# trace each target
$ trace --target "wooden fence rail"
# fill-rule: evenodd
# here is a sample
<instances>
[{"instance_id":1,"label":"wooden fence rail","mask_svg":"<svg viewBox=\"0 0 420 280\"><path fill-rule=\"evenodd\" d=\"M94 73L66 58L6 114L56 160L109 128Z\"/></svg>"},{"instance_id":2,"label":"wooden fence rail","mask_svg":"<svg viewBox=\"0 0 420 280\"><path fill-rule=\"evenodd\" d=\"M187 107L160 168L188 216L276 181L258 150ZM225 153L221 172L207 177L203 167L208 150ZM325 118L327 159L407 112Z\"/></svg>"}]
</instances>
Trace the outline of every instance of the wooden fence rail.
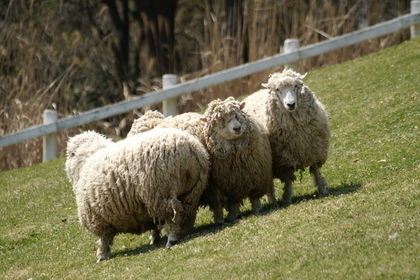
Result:
<instances>
[{"instance_id":1,"label":"wooden fence rail","mask_svg":"<svg viewBox=\"0 0 420 280\"><path fill-rule=\"evenodd\" d=\"M155 103L161 102L168 99L174 98L183 94L237 79L259 72L282 65L289 64L307 58L315 56L381 36L397 31L401 29L411 27L412 38L416 34L420 34L420 10L413 9L420 9L420 1L412 1L412 9L411 13L373 26L311 45L303 47L295 51L279 54L256 61L248 63L176 85L151 93L140 96L132 100L125 101L88 111L82 114L61 119L53 123L35 126L18 132L0 137L0 147L11 145L26 140L57 132L58 131L99 120L123 113Z\"/></svg>"}]
</instances>

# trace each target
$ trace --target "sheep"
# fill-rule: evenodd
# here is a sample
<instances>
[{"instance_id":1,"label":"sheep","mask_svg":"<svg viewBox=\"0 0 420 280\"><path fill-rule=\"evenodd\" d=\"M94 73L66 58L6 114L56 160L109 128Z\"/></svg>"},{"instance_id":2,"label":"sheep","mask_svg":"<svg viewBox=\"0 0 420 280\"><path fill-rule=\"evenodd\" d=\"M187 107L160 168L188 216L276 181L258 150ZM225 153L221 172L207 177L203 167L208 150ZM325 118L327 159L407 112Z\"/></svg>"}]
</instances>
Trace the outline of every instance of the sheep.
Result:
<instances>
[{"instance_id":1,"label":"sheep","mask_svg":"<svg viewBox=\"0 0 420 280\"><path fill-rule=\"evenodd\" d=\"M76 182L79 180L79 175L82 168L87 159L96 152L101 149L109 146L113 144L112 140L105 137L104 136L93 131L86 131L82 133L69 139L67 143L66 153L67 157L65 164L65 168L67 176L69 180L73 187L73 191L75 191Z\"/></svg>"},{"instance_id":2,"label":"sheep","mask_svg":"<svg viewBox=\"0 0 420 280\"><path fill-rule=\"evenodd\" d=\"M121 233L141 234L151 229L151 241L152 245L160 236L160 229L164 229L168 236L166 247L175 244L179 237L188 233L192 230L199 205L199 200L203 191L207 184L209 168L209 156L204 146L194 137L188 133L177 129L157 129L137 135L115 143L94 132L86 132L70 138L67 149L66 173L72 183L76 198L80 223L88 230L100 238L100 246L97 251L98 262L109 258L110 251L115 235Z\"/></svg>"},{"instance_id":3,"label":"sheep","mask_svg":"<svg viewBox=\"0 0 420 280\"><path fill-rule=\"evenodd\" d=\"M153 128L155 127L164 120L164 115L158 111L156 111L148 110L141 117L135 120L134 121L132 126L128 134L127 133L127 137L130 137L137 134L148 131Z\"/></svg>"},{"instance_id":4,"label":"sheep","mask_svg":"<svg viewBox=\"0 0 420 280\"><path fill-rule=\"evenodd\" d=\"M146 113L144 118L149 118L149 125L144 125L143 117L135 121L129 135L131 135L145 127L150 127L150 123L154 123L158 127L174 127L188 131L199 139L206 146L210 156L211 165L209 183L201 198L201 205L209 205L213 213L215 224L224 224L223 213L223 206L227 207L228 213L227 221L232 222L237 218L240 205L245 198L250 198L254 214L258 214L261 208L260 197L266 194L269 202L273 202L275 198L272 176L272 165L270 145L268 137L260 125L246 115L243 111L245 103L236 101L231 97L222 102L219 98L211 102L203 116L197 113L186 113L164 119L160 116L151 120L148 116L156 113Z\"/></svg>"},{"instance_id":5,"label":"sheep","mask_svg":"<svg viewBox=\"0 0 420 280\"><path fill-rule=\"evenodd\" d=\"M302 81L306 74L302 75L289 69L279 73L274 73L269 76L268 83L261 85L266 88L252 94L243 100L248 103L245 111L265 127L269 136L272 151L273 165L273 175L284 183L283 203L286 207L292 203L293 189L292 185L296 177L293 172L303 170L309 166L315 184L322 195L328 194L326 181L319 171L326 161L328 154L330 133L328 121L328 115L324 107L314 94Z\"/></svg>"},{"instance_id":6,"label":"sheep","mask_svg":"<svg viewBox=\"0 0 420 280\"><path fill-rule=\"evenodd\" d=\"M146 111L144 115L134 121L132 126L127 136L128 137L144 132L156 127L163 128L175 128L186 131L197 137L205 146L204 135L204 127L205 123L201 120L202 116L201 114L191 112L178 115L174 117L170 116L165 118L163 114L158 111L150 111Z\"/></svg>"},{"instance_id":7,"label":"sheep","mask_svg":"<svg viewBox=\"0 0 420 280\"><path fill-rule=\"evenodd\" d=\"M208 152L209 151L211 162L211 175L212 181L215 185L227 198L228 221L232 222L237 216L240 204L244 198L250 197L253 211L257 215L261 209L260 198L267 193L270 202L274 201L274 186L272 178L272 167L271 150L268 136L260 125L250 117L243 110L247 103L235 101L232 96L223 101L217 99L211 102L208 106L202 120L206 121L205 132L205 139ZM215 220L220 221L220 215L218 218L215 211Z\"/></svg>"}]
</instances>

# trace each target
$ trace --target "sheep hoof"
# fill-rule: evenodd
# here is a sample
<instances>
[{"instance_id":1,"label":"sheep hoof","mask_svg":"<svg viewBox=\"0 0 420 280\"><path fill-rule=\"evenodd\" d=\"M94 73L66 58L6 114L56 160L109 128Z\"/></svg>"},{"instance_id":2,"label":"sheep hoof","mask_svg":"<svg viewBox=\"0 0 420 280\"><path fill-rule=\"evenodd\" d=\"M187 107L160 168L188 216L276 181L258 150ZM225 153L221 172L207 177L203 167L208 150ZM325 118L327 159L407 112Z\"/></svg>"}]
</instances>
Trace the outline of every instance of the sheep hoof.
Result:
<instances>
[{"instance_id":1,"label":"sheep hoof","mask_svg":"<svg viewBox=\"0 0 420 280\"><path fill-rule=\"evenodd\" d=\"M225 221L230 224L232 224L236 222L238 218L239 217L227 217Z\"/></svg>"},{"instance_id":2,"label":"sheep hoof","mask_svg":"<svg viewBox=\"0 0 420 280\"><path fill-rule=\"evenodd\" d=\"M259 198L255 199L253 199L251 200L253 213L254 215L258 215L260 212L262 208L261 203Z\"/></svg>"},{"instance_id":3,"label":"sheep hoof","mask_svg":"<svg viewBox=\"0 0 420 280\"><path fill-rule=\"evenodd\" d=\"M329 193L329 192L325 187L323 188L319 188L318 190L321 195L328 195Z\"/></svg>"},{"instance_id":4,"label":"sheep hoof","mask_svg":"<svg viewBox=\"0 0 420 280\"><path fill-rule=\"evenodd\" d=\"M160 231L154 231L154 233L153 231L149 237L150 243L148 244L153 245L154 245L158 243L161 239L159 232Z\"/></svg>"},{"instance_id":5,"label":"sheep hoof","mask_svg":"<svg viewBox=\"0 0 420 280\"><path fill-rule=\"evenodd\" d=\"M271 196L267 195L266 200L266 201L268 204L275 203L277 201L275 197L276 196Z\"/></svg>"},{"instance_id":6,"label":"sheep hoof","mask_svg":"<svg viewBox=\"0 0 420 280\"><path fill-rule=\"evenodd\" d=\"M108 259L108 257L106 256L100 256L99 258L98 256L97 263L98 263L102 261L104 261Z\"/></svg>"},{"instance_id":7,"label":"sheep hoof","mask_svg":"<svg viewBox=\"0 0 420 280\"><path fill-rule=\"evenodd\" d=\"M170 247L176 244L177 243L177 239L171 232L168 236L168 239L165 247L169 248Z\"/></svg>"},{"instance_id":8,"label":"sheep hoof","mask_svg":"<svg viewBox=\"0 0 420 280\"><path fill-rule=\"evenodd\" d=\"M165 247L167 248L171 248L169 247L173 246L177 244L177 240L168 240Z\"/></svg>"},{"instance_id":9,"label":"sheep hoof","mask_svg":"<svg viewBox=\"0 0 420 280\"><path fill-rule=\"evenodd\" d=\"M291 205L292 203L291 199L290 201L288 200L284 200L282 204L284 206L282 207L287 207Z\"/></svg>"},{"instance_id":10,"label":"sheep hoof","mask_svg":"<svg viewBox=\"0 0 420 280\"><path fill-rule=\"evenodd\" d=\"M218 225L223 225L225 223L223 217L222 219L216 220L215 219L215 224Z\"/></svg>"},{"instance_id":11,"label":"sheep hoof","mask_svg":"<svg viewBox=\"0 0 420 280\"><path fill-rule=\"evenodd\" d=\"M98 263L105 260L109 259L109 248L107 249L108 248L103 248L103 246L100 246L102 247L98 249L97 252L96 257L97 255L97 263Z\"/></svg>"}]
</instances>

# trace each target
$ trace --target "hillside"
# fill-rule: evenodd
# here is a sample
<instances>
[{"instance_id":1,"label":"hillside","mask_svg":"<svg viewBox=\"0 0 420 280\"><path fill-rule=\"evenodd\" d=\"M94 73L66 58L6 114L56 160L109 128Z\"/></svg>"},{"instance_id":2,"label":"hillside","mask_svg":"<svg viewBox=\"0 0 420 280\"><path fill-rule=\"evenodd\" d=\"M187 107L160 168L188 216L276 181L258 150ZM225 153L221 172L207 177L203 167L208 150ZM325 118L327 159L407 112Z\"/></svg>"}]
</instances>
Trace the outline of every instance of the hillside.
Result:
<instances>
[{"instance_id":1,"label":"hillside","mask_svg":"<svg viewBox=\"0 0 420 280\"><path fill-rule=\"evenodd\" d=\"M295 184L294 204L286 209L276 205L264 205L264 212L258 216L249 215L249 204L243 205L243 218L235 224L218 227L211 225L211 214L208 209L201 209L196 224L196 231L170 250L148 245L148 236L121 235L116 237L112 260L95 264L96 238L78 224L74 197L64 171L64 158L22 169L0 173L0 279L9 279L227 279L420 279L420 136L420 37L380 52L356 60L310 72L304 81L326 106L330 114L332 136L329 160L322 170L329 183L330 196L318 197L308 172L303 173L300 181ZM277 183L277 196L281 197L281 186Z\"/></svg>"}]
</instances>

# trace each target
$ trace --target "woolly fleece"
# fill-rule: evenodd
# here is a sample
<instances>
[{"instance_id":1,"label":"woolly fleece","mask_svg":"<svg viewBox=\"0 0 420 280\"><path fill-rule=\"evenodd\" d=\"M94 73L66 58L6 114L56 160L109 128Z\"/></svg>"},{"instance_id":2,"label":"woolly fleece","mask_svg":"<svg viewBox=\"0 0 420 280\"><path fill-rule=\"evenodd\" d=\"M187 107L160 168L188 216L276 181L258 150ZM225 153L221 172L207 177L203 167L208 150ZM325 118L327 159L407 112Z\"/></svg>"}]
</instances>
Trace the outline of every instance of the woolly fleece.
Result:
<instances>
[{"instance_id":1,"label":"woolly fleece","mask_svg":"<svg viewBox=\"0 0 420 280\"><path fill-rule=\"evenodd\" d=\"M248 105L243 109L264 126L268 133L272 150L273 160L273 172L275 177L280 179L284 182L296 180L294 172L298 170L303 170L307 167L311 167L311 171L317 173L326 161L328 156L329 143L330 133L327 114L324 107L321 103L308 87L304 85L302 80L303 76L289 69L282 72L270 75L268 83L263 85L268 89L263 89L249 96L244 100ZM297 107L294 112L288 112L279 99L276 90L284 88L290 86L294 86L298 92ZM326 184L325 180L316 184Z\"/></svg>"},{"instance_id":2,"label":"woolly fleece","mask_svg":"<svg viewBox=\"0 0 420 280\"><path fill-rule=\"evenodd\" d=\"M210 172L209 185L203 194L201 201L201 205L209 205L214 212L215 223L223 223L223 215L222 206L226 207L230 213L228 219L232 222L236 217L239 205L245 198L250 198L253 203L253 209L256 214L259 210L259 198L268 193L270 201L274 200L274 187L272 179L272 165L270 143L267 135L262 127L243 112L241 108L241 103L231 97L223 101L219 99L212 101L203 116L197 113L188 113L166 118L157 125L157 127L174 127L185 130L196 136L206 146L210 156L211 167ZM235 117L241 125L242 135L234 139L226 130L226 124ZM135 122L131 131L139 131L138 127L142 126ZM141 117L137 123L140 124L144 122ZM207 120L202 121L203 117Z\"/></svg>"},{"instance_id":3,"label":"woolly fleece","mask_svg":"<svg viewBox=\"0 0 420 280\"><path fill-rule=\"evenodd\" d=\"M116 143L108 143L108 147L97 146L96 140L103 140L102 136L97 135L93 132L81 134L72 138L68 141L73 152L68 152L70 161L79 156L85 157L87 147L91 150L96 146L101 148L86 159L85 163L79 171L71 169L69 164L68 174L70 179L80 177L74 184L79 217L81 224L100 238L103 244L98 251L98 259L107 258L110 244L117 233L129 233L140 234L148 230L154 230L158 224L162 224L167 233L177 238L181 235L187 234L193 228L200 197L207 183L209 168L208 154L205 148L196 138L185 132L175 129L156 129L126 139Z\"/></svg>"}]
</instances>

